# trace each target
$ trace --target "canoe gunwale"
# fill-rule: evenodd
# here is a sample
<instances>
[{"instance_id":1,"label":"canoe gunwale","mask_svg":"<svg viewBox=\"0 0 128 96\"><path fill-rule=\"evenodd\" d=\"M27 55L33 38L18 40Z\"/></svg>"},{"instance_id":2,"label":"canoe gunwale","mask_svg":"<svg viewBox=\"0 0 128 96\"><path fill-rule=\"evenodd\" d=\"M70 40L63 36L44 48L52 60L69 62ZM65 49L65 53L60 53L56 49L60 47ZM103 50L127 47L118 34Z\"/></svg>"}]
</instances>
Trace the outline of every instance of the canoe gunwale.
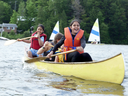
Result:
<instances>
[{"instance_id":1,"label":"canoe gunwale","mask_svg":"<svg viewBox=\"0 0 128 96\"><path fill-rule=\"evenodd\" d=\"M116 57L122 54L123 53L119 53L115 55L106 59L98 61L85 62L57 62L49 61L45 61L41 60L36 62L39 62L47 63L58 64L75 64L73 65L78 64L91 64L103 62Z\"/></svg>"}]
</instances>

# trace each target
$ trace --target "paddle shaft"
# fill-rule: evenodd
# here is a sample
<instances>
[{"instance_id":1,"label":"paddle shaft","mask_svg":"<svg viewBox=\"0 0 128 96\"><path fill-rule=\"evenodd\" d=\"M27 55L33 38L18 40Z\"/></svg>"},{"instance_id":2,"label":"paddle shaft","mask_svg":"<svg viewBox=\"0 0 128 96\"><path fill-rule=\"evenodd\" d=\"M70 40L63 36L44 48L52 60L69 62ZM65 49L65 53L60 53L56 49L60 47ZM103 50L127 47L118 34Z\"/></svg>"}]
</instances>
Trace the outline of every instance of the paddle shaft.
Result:
<instances>
[{"instance_id":1,"label":"paddle shaft","mask_svg":"<svg viewBox=\"0 0 128 96\"><path fill-rule=\"evenodd\" d=\"M35 37L33 36L29 37L28 37L17 40L12 40L14 39L6 41L4 44L5 45L10 45L18 41L26 40L27 39Z\"/></svg>"},{"instance_id":2,"label":"paddle shaft","mask_svg":"<svg viewBox=\"0 0 128 96\"><path fill-rule=\"evenodd\" d=\"M26 63L30 63L38 61L47 59L49 57L43 56L45 57L37 57L27 60L25 60ZM77 51L78 50L71 50L69 51L63 52L56 54L50 56L52 57L65 54L70 53Z\"/></svg>"},{"instance_id":3,"label":"paddle shaft","mask_svg":"<svg viewBox=\"0 0 128 96\"><path fill-rule=\"evenodd\" d=\"M19 39L20 40L24 40L29 39L34 37L36 36L30 36L32 37L28 37Z\"/></svg>"},{"instance_id":4,"label":"paddle shaft","mask_svg":"<svg viewBox=\"0 0 128 96\"><path fill-rule=\"evenodd\" d=\"M64 52L63 52L52 55L50 56L52 57L65 54L75 52L77 50L72 50Z\"/></svg>"}]
</instances>

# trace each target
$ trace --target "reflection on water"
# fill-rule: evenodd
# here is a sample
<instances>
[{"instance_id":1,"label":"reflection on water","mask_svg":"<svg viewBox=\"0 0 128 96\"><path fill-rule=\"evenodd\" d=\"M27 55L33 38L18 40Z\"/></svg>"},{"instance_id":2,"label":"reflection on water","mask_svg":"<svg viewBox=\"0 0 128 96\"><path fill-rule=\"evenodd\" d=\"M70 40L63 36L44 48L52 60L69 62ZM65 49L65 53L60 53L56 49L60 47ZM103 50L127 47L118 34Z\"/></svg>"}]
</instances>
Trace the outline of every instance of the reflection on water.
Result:
<instances>
[{"instance_id":1,"label":"reflection on water","mask_svg":"<svg viewBox=\"0 0 128 96\"><path fill-rule=\"evenodd\" d=\"M68 76L69 77L63 76L63 78L60 82L60 80L51 80L47 86L51 87L49 86L51 86L57 89L59 89L69 91L74 91L74 90L81 93L92 94L90 93L95 94L100 94L109 95L107 94L116 95L120 95L122 96L123 94L124 87L122 85L105 82L93 81L84 80L79 78ZM47 77L47 79L50 75L49 74L39 73L37 74L36 75L36 76L41 77ZM60 76L56 74L56 77L55 75L50 77L52 79L57 79L57 75L58 77Z\"/></svg>"}]
</instances>

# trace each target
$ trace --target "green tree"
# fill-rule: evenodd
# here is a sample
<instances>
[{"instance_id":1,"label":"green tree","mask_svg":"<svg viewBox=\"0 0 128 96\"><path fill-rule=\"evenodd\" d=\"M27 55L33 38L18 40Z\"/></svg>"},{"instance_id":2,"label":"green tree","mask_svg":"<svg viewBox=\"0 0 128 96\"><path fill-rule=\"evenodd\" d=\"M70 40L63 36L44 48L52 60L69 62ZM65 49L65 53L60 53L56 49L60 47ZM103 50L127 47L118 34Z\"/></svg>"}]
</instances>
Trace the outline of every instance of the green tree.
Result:
<instances>
[{"instance_id":1,"label":"green tree","mask_svg":"<svg viewBox=\"0 0 128 96\"><path fill-rule=\"evenodd\" d=\"M63 33L64 33L64 27L67 27L69 25L67 21L67 17L65 11L63 9L63 12L59 15L61 15L60 22L60 32ZM64 21L65 21L65 22L64 23Z\"/></svg>"},{"instance_id":2,"label":"green tree","mask_svg":"<svg viewBox=\"0 0 128 96\"><path fill-rule=\"evenodd\" d=\"M48 6L43 6L45 7L39 6L38 7L38 11L36 19L36 24L44 23L48 20L46 19L49 19L50 15L49 17L50 14L49 13Z\"/></svg>"},{"instance_id":3,"label":"green tree","mask_svg":"<svg viewBox=\"0 0 128 96\"><path fill-rule=\"evenodd\" d=\"M36 0L36 5L38 6L42 6L43 7L48 6L48 1L50 0ZM43 2L42 3L42 1L43 1Z\"/></svg>"},{"instance_id":4,"label":"green tree","mask_svg":"<svg viewBox=\"0 0 128 96\"><path fill-rule=\"evenodd\" d=\"M31 27L27 24L26 17L27 17L26 12L25 2L23 1L21 1L19 5L18 12L17 16L18 14L17 19L18 17L18 30L22 31L19 33L23 33L23 31L25 31L29 29Z\"/></svg>"},{"instance_id":5,"label":"green tree","mask_svg":"<svg viewBox=\"0 0 128 96\"><path fill-rule=\"evenodd\" d=\"M81 14L82 16L85 12L80 3L80 0L72 0L72 5L71 5L74 12L73 11L73 15L74 15L76 19L80 20Z\"/></svg>"},{"instance_id":6,"label":"green tree","mask_svg":"<svg viewBox=\"0 0 128 96\"><path fill-rule=\"evenodd\" d=\"M26 15L28 20L33 21L33 20L37 15L37 10L35 0L27 0L26 5Z\"/></svg>"},{"instance_id":7,"label":"green tree","mask_svg":"<svg viewBox=\"0 0 128 96\"><path fill-rule=\"evenodd\" d=\"M25 2L21 1L23 2L20 2L18 10L18 15L21 16L25 16L26 9L25 8Z\"/></svg>"},{"instance_id":8,"label":"green tree","mask_svg":"<svg viewBox=\"0 0 128 96\"><path fill-rule=\"evenodd\" d=\"M31 35L29 31L26 31L23 33L23 37L30 37Z\"/></svg>"},{"instance_id":9,"label":"green tree","mask_svg":"<svg viewBox=\"0 0 128 96\"><path fill-rule=\"evenodd\" d=\"M71 4L71 0L49 0L48 4L49 6L49 11L50 9L53 13L53 16L58 16L59 19L60 17L60 13L64 12L62 11L64 10L66 14L66 15L68 18L67 17L68 20L72 19L73 16L72 13L73 15L72 11L73 11L71 7L72 3Z\"/></svg>"},{"instance_id":10,"label":"green tree","mask_svg":"<svg viewBox=\"0 0 128 96\"><path fill-rule=\"evenodd\" d=\"M6 3L2 1L0 1L0 23L9 23L10 19L11 14L12 16L12 11L11 6Z\"/></svg>"},{"instance_id":11,"label":"green tree","mask_svg":"<svg viewBox=\"0 0 128 96\"><path fill-rule=\"evenodd\" d=\"M26 5L26 17L25 15L26 18L25 23L27 24L26 27L27 29L31 29L29 28L35 24L35 20L37 15L37 9L36 5L35 0L27 0Z\"/></svg>"},{"instance_id":12,"label":"green tree","mask_svg":"<svg viewBox=\"0 0 128 96\"><path fill-rule=\"evenodd\" d=\"M109 31L110 37L112 41L112 43L119 44L117 43L122 43L123 39L125 39L126 33L126 22L125 24L126 18L124 12L125 14L124 9L123 7L122 9L119 1L117 2L111 3L110 9L111 11L110 10L110 15L109 20L110 18L109 27Z\"/></svg>"},{"instance_id":13,"label":"green tree","mask_svg":"<svg viewBox=\"0 0 128 96\"><path fill-rule=\"evenodd\" d=\"M45 25L45 34L47 34L47 40L49 40L49 38L54 27L51 27L51 24L49 20L46 21L44 27Z\"/></svg>"},{"instance_id":14,"label":"green tree","mask_svg":"<svg viewBox=\"0 0 128 96\"><path fill-rule=\"evenodd\" d=\"M104 23L101 23L100 26L100 38L101 36L100 40L101 38L101 43L108 43L106 44L111 43L111 41L108 30L108 26Z\"/></svg>"},{"instance_id":15,"label":"green tree","mask_svg":"<svg viewBox=\"0 0 128 96\"><path fill-rule=\"evenodd\" d=\"M126 9L124 10L125 14L127 20L125 21L126 25L126 28L128 28L128 0L122 0L121 6L122 5L123 5L122 8ZM128 31L126 29L126 36L124 37L126 37L125 41L126 43L124 44L128 44Z\"/></svg>"},{"instance_id":16,"label":"green tree","mask_svg":"<svg viewBox=\"0 0 128 96\"><path fill-rule=\"evenodd\" d=\"M12 10L18 11L16 10L18 10L18 6L21 1L27 1L25 0L1 0L7 3L9 4L7 5L10 5Z\"/></svg>"},{"instance_id":17,"label":"green tree","mask_svg":"<svg viewBox=\"0 0 128 96\"><path fill-rule=\"evenodd\" d=\"M13 13L9 23L11 23L16 24L17 22L17 13L14 9L13 12Z\"/></svg>"}]
</instances>

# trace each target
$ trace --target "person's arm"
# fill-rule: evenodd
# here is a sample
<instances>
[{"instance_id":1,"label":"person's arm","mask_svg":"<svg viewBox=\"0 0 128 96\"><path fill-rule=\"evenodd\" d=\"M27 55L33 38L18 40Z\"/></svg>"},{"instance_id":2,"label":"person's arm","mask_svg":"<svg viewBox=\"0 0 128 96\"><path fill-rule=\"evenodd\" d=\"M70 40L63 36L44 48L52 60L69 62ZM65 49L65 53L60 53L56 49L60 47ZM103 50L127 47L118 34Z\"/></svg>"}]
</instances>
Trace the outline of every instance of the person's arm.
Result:
<instances>
[{"instance_id":1,"label":"person's arm","mask_svg":"<svg viewBox=\"0 0 128 96\"><path fill-rule=\"evenodd\" d=\"M43 35L40 39L40 37L38 37L38 41L40 46L43 46L44 42L44 38Z\"/></svg>"},{"instance_id":2,"label":"person's arm","mask_svg":"<svg viewBox=\"0 0 128 96\"><path fill-rule=\"evenodd\" d=\"M77 50L79 51L83 51L86 45L85 37L83 36L80 41L81 41L81 46L76 47Z\"/></svg>"},{"instance_id":3,"label":"person's arm","mask_svg":"<svg viewBox=\"0 0 128 96\"><path fill-rule=\"evenodd\" d=\"M84 49L86 45L86 43L85 36L83 34L83 37L81 39L81 45Z\"/></svg>"},{"instance_id":4,"label":"person's arm","mask_svg":"<svg viewBox=\"0 0 128 96\"><path fill-rule=\"evenodd\" d=\"M27 40L21 39L17 39L17 41L21 41L27 43L31 43L31 39Z\"/></svg>"},{"instance_id":5,"label":"person's arm","mask_svg":"<svg viewBox=\"0 0 128 96\"><path fill-rule=\"evenodd\" d=\"M43 47L40 48L37 52L37 54L41 54L47 51L53 47L49 45L52 45L50 42L46 41L43 46Z\"/></svg>"},{"instance_id":6,"label":"person's arm","mask_svg":"<svg viewBox=\"0 0 128 96\"><path fill-rule=\"evenodd\" d=\"M56 50L58 50L59 47L64 43L65 37L64 35L59 42L54 46L52 50L47 56L49 59L53 53L54 54Z\"/></svg>"},{"instance_id":7,"label":"person's arm","mask_svg":"<svg viewBox=\"0 0 128 96\"><path fill-rule=\"evenodd\" d=\"M21 40L26 43L31 43L31 39L27 40Z\"/></svg>"},{"instance_id":8,"label":"person's arm","mask_svg":"<svg viewBox=\"0 0 128 96\"><path fill-rule=\"evenodd\" d=\"M44 36L40 37L40 34L37 30L37 35L36 35L38 39L38 42L40 46L43 46L44 42L44 37L42 37Z\"/></svg>"},{"instance_id":9,"label":"person's arm","mask_svg":"<svg viewBox=\"0 0 128 96\"><path fill-rule=\"evenodd\" d=\"M59 62L59 57L57 56L56 55L54 63L55 62Z\"/></svg>"}]
</instances>

